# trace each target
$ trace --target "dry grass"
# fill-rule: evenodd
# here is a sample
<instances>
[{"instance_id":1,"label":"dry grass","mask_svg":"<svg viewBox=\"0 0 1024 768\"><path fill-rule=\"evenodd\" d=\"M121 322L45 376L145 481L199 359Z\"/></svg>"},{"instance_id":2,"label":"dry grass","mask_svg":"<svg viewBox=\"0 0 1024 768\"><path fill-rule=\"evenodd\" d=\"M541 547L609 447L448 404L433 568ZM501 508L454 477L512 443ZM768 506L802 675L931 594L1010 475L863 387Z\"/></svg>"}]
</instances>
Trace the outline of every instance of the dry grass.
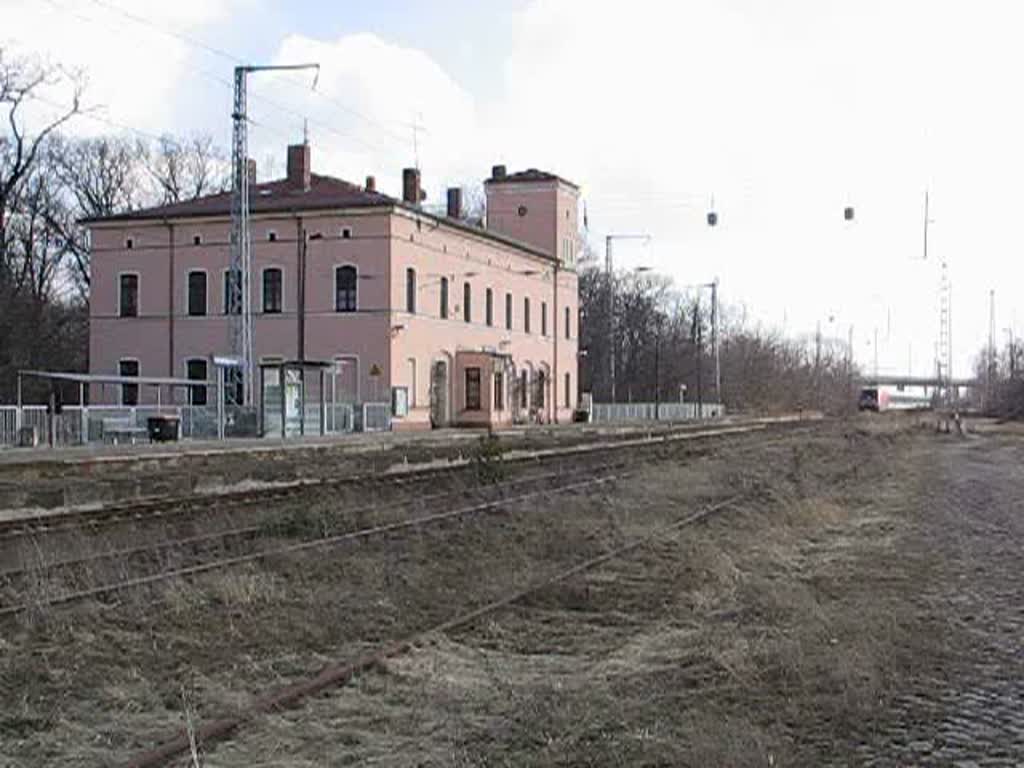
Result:
<instances>
[{"instance_id":1,"label":"dry grass","mask_svg":"<svg viewBox=\"0 0 1024 768\"><path fill-rule=\"evenodd\" d=\"M237 711L254 693L310 675L331 660L350 658L387 640L404 636L664 525L709 497L745 491L752 497L721 517L552 589L451 637L441 637L358 682L299 710L264 718L235 741L206 750L209 766L420 765L789 765L815 750L797 739L799 721L825 720L835 728L865 715L887 686L892 646L904 638L889 605L864 591L874 563L892 554L894 521L863 501L879 478L866 470L857 478L848 469L855 452L885 457L899 435L839 434L778 445L756 456L724 448L714 457L672 467L657 465L620 486L524 506L517 511L346 548L304 560L275 562L125 596L118 604L48 612L13 627L0 648L0 688L24 693L0 705L0 764L29 765L41 755L50 763L85 766L120 760L182 726L182 689L196 721Z\"/></svg>"}]
</instances>

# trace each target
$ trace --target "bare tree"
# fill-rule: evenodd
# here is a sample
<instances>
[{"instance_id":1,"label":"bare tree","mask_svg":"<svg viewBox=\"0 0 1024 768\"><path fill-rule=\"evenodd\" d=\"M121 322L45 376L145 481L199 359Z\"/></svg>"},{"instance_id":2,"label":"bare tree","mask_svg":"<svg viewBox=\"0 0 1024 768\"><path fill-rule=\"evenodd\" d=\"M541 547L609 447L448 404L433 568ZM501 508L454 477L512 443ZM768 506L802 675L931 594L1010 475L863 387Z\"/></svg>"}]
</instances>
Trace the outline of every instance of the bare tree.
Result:
<instances>
[{"instance_id":1,"label":"bare tree","mask_svg":"<svg viewBox=\"0 0 1024 768\"><path fill-rule=\"evenodd\" d=\"M4 49L0 46L0 108L6 123L6 130L0 137L0 263L7 257L7 223L21 184L33 167L48 137L80 111L80 101L84 84L79 76L71 76L57 68L48 68L37 62L9 57ZM33 133L26 125L23 113L27 101L42 97L43 90L69 82L73 91L70 104L61 107L57 116L45 122L41 128Z\"/></svg>"},{"instance_id":2,"label":"bare tree","mask_svg":"<svg viewBox=\"0 0 1024 768\"><path fill-rule=\"evenodd\" d=\"M230 166L225 153L216 146L211 136L195 136L188 139L180 140L164 135L151 150L146 153L145 165L150 175L157 185L160 202L167 204L193 199L208 194L226 191L230 185Z\"/></svg>"},{"instance_id":3,"label":"bare tree","mask_svg":"<svg viewBox=\"0 0 1024 768\"><path fill-rule=\"evenodd\" d=\"M53 209L50 225L60 236L71 262L71 277L81 293L87 294L90 281L89 248L85 229L78 224L79 219L106 216L132 210L146 202L143 179L140 170L146 149L143 144L119 137L102 137L71 140L55 135L48 144L48 160L63 189L65 206L61 209Z\"/></svg>"}]
</instances>

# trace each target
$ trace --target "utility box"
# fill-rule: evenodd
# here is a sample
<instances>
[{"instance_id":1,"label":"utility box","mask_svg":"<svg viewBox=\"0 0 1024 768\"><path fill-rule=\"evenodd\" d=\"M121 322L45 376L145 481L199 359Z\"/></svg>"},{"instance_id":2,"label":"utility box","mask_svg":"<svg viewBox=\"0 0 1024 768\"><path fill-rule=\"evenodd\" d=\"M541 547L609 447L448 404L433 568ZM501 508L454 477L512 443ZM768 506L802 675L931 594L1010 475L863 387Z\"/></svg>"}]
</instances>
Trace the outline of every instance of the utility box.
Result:
<instances>
[{"instance_id":1,"label":"utility box","mask_svg":"<svg viewBox=\"0 0 1024 768\"><path fill-rule=\"evenodd\" d=\"M147 428L148 436L151 442L167 442L178 440L180 420L177 416L163 415L147 417Z\"/></svg>"}]
</instances>

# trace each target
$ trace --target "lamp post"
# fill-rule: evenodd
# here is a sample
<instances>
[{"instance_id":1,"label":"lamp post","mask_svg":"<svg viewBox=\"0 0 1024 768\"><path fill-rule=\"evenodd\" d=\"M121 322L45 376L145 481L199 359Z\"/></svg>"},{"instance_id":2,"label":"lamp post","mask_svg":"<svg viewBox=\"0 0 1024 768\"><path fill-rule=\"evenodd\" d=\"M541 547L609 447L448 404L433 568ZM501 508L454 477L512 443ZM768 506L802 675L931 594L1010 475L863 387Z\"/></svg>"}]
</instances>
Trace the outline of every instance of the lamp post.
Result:
<instances>
[{"instance_id":1,"label":"lamp post","mask_svg":"<svg viewBox=\"0 0 1024 768\"><path fill-rule=\"evenodd\" d=\"M613 405L616 401L616 333L614 313L614 283L612 243L616 240L642 240L645 244L650 242L651 236L647 234L608 234L606 238L606 263L607 299L609 355L610 398Z\"/></svg>"}]
</instances>

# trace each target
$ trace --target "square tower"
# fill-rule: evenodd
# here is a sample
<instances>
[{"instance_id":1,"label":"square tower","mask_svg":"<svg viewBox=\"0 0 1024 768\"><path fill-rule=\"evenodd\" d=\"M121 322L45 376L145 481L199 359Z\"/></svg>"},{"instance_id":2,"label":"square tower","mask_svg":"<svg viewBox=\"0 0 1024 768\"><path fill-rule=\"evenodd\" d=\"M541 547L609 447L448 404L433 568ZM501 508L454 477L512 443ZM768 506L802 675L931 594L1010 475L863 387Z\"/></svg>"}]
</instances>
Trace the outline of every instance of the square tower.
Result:
<instances>
[{"instance_id":1,"label":"square tower","mask_svg":"<svg viewBox=\"0 0 1024 768\"><path fill-rule=\"evenodd\" d=\"M488 229L531 245L556 257L564 267L574 267L579 248L578 239L578 210L579 190L578 186L554 174L534 169L509 174L504 165L493 166L491 177L485 181Z\"/></svg>"}]
</instances>

